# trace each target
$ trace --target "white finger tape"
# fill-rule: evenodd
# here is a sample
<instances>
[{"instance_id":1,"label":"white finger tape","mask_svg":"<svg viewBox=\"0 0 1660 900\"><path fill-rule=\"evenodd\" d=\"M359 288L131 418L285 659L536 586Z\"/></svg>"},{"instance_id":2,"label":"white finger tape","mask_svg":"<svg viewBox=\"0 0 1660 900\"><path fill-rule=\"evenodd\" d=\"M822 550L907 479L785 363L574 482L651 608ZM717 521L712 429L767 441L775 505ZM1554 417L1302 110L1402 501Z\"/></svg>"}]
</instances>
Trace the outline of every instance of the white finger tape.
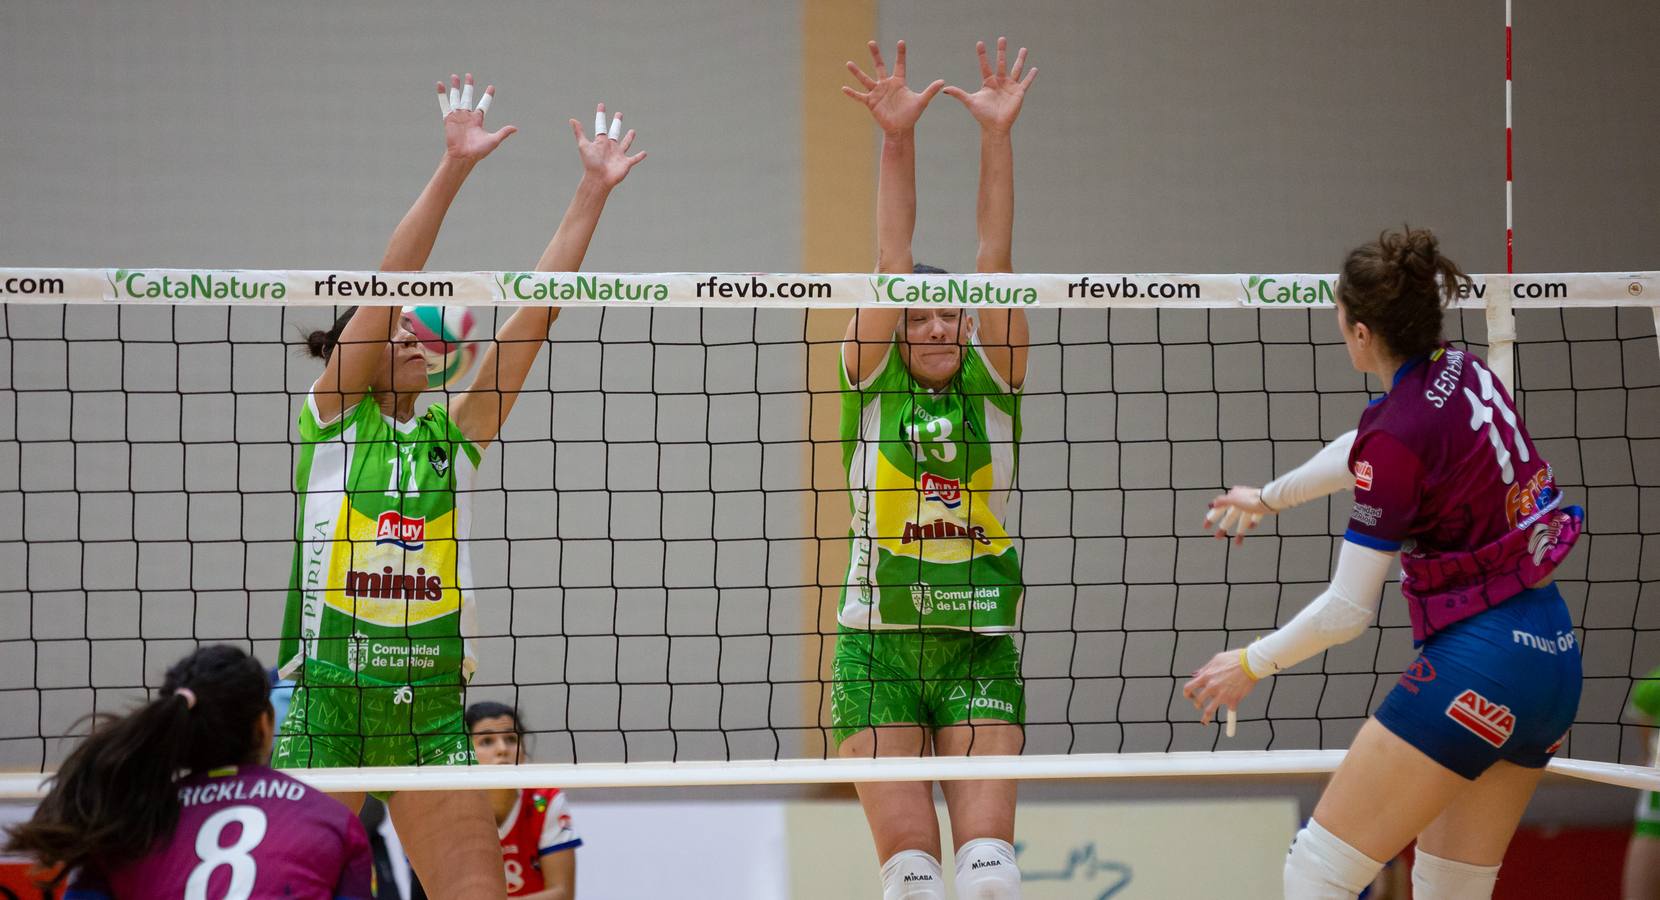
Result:
<instances>
[{"instance_id":1,"label":"white finger tape","mask_svg":"<svg viewBox=\"0 0 1660 900\"><path fill-rule=\"evenodd\" d=\"M612 120L608 133L609 138L613 140L620 140L622 133L622 124L619 112Z\"/></svg>"},{"instance_id":2,"label":"white finger tape","mask_svg":"<svg viewBox=\"0 0 1660 900\"><path fill-rule=\"evenodd\" d=\"M485 92L480 98L478 102L477 109L481 114L487 111L492 103L493 97L493 93Z\"/></svg>"},{"instance_id":3,"label":"white finger tape","mask_svg":"<svg viewBox=\"0 0 1660 900\"><path fill-rule=\"evenodd\" d=\"M453 108L461 108L460 103L461 94L459 88L452 83L448 97L449 105Z\"/></svg>"},{"instance_id":4,"label":"white finger tape","mask_svg":"<svg viewBox=\"0 0 1660 900\"><path fill-rule=\"evenodd\" d=\"M467 82L463 88L459 108L466 110L472 109L473 101L473 94L474 86L472 82Z\"/></svg>"},{"instance_id":5,"label":"white finger tape","mask_svg":"<svg viewBox=\"0 0 1660 900\"><path fill-rule=\"evenodd\" d=\"M447 118L451 111L452 107L447 94L440 92L437 94L441 112L441 116Z\"/></svg>"},{"instance_id":6,"label":"white finger tape","mask_svg":"<svg viewBox=\"0 0 1660 900\"><path fill-rule=\"evenodd\" d=\"M594 129L594 135L596 139L600 136L607 133L606 117L604 111L596 111Z\"/></svg>"}]
</instances>

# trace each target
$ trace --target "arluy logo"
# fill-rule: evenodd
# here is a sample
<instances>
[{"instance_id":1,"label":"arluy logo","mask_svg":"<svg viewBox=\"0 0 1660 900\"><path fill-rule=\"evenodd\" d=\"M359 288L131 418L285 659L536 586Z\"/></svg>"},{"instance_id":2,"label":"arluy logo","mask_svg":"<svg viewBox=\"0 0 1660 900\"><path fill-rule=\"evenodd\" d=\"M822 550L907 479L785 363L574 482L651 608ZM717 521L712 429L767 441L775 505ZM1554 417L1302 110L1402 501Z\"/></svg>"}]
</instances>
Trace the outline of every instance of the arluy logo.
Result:
<instances>
[{"instance_id":1,"label":"arluy logo","mask_svg":"<svg viewBox=\"0 0 1660 900\"><path fill-rule=\"evenodd\" d=\"M959 480L943 477L930 472L923 472L920 485L926 499L939 502L950 509L958 509L961 504L961 484Z\"/></svg>"},{"instance_id":2,"label":"arluy logo","mask_svg":"<svg viewBox=\"0 0 1660 900\"><path fill-rule=\"evenodd\" d=\"M379 545L390 544L406 550L421 550L424 545L424 517L405 516L395 510L388 510L381 513L377 520L375 544Z\"/></svg>"},{"instance_id":3,"label":"arluy logo","mask_svg":"<svg viewBox=\"0 0 1660 900\"><path fill-rule=\"evenodd\" d=\"M1445 712L1448 717L1493 747L1501 747L1511 735L1516 723L1516 718L1510 708L1489 700L1472 689L1467 689L1451 702Z\"/></svg>"}]
</instances>

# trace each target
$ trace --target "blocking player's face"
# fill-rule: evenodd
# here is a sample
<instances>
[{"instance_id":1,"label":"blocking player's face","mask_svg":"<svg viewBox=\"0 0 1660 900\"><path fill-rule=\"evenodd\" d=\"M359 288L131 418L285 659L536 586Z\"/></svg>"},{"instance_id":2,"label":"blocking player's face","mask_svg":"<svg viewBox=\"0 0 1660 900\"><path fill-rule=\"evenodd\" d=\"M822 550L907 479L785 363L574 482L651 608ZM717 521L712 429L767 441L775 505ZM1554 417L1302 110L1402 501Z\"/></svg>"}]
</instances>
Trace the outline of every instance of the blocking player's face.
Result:
<instances>
[{"instance_id":1,"label":"blocking player's face","mask_svg":"<svg viewBox=\"0 0 1660 900\"><path fill-rule=\"evenodd\" d=\"M903 338L900 349L908 369L918 382L930 387L939 387L949 382L961 366L963 349L974 333L974 320L957 308L933 309L912 308L907 311L903 324Z\"/></svg>"},{"instance_id":2,"label":"blocking player's face","mask_svg":"<svg viewBox=\"0 0 1660 900\"><path fill-rule=\"evenodd\" d=\"M510 765L522 762L522 743L512 716L504 715L481 719L474 724L471 734L472 744L480 764L493 765Z\"/></svg>"},{"instance_id":3,"label":"blocking player's face","mask_svg":"<svg viewBox=\"0 0 1660 900\"><path fill-rule=\"evenodd\" d=\"M387 346L385 366L383 370L391 373L393 379L389 389L398 393L418 393L428 388L428 376L425 359L418 350L418 339L405 320L400 317L397 328Z\"/></svg>"}]
</instances>

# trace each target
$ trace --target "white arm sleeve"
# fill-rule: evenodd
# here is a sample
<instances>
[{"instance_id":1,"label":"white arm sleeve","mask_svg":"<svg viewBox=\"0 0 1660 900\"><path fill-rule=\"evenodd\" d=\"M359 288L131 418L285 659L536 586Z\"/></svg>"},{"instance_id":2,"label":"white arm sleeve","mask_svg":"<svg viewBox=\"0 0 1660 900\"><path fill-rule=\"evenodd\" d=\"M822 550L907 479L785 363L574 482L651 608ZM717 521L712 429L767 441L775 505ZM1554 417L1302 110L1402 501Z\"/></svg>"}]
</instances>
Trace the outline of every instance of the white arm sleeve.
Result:
<instances>
[{"instance_id":1,"label":"white arm sleeve","mask_svg":"<svg viewBox=\"0 0 1660 900\"><path fill-rule=\"evenodd\" d=\"M1261 491L1261 501L1275 511L1281 511L1353 486L1354 481L1347 461L1357 433L1352 430L1332 441L1301 466L1271 481Z\"/></svg>"},{"instance_id":2,"label":"white arm sleeve","mask_svg":"<svg viewBox=\"0 0 1660 900\"><path fill-rule=\"evenodd\" d=\"M1341 548L1335 574L1329 588L1306 607L1291 621L1271 634L1250 644L1246 651L1250 672L1259 677L1275 674L1339 644L1356 638L1370 626L1377 613L1382 588L1396 555L1345 541Z\"/></svg>"}]
</instances>

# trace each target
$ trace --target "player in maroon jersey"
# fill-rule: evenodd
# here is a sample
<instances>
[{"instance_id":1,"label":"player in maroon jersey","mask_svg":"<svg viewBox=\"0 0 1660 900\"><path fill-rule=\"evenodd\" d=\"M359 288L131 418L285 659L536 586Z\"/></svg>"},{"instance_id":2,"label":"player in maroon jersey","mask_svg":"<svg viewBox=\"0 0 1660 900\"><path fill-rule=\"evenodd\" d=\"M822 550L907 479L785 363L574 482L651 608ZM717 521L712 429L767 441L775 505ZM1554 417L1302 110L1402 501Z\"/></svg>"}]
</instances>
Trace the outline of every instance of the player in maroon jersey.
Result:
<instances>
[{"instance_id":1,"label":"player in maroon jersey","mask_svg":"<svg viewBox=\"0 0 1660 900\"><path fill-rule=\"evenodd\" d=\"M1258 681L1366 632L1377 613L1381 589L1397 557L1419 656L1358 734L1285 862L1285 897L1299 900L1351 897L1415 837L1414 897L1424 900L1490 897L1504 852L1547 763L1561 745L1578 707L1583 671L1573 622L1552 577L1583 529L1583 510L1564 504L1551 467L1533 443L1506 388L1476 355L1442 341L1442 306L1470 282L1426 230L1390 232L1348 254L1337 291L1337 321L1355 369L1376 375L1387 391L1363 411L1358 428L1263 489L1237 487L1212 502L1212 516L1223 515L1219 538L1235 523L1352 486L1355 499L1331 586L1290 622L1247 647L1222 652L1200 669L1184 689L1207 722L1220 706L1235 707Z\"/></svg>"},{"instance_id":2,"label":"player in maroon jersey","mask_svg":"<svg viewBox=\"0 0 1660 900\"><path fill-rule=\"evenodd\" d=\"M6 850L31 856L51 872L53 884L69 877L66 900L174 898L228 900L263 897L369 900L373 893L368 840L356 816L334 799L264 765L271 751L273 724L267 669L233 645L204 646L169 669L158 698L122 717L104 717L59 768L49 792L28 822L11 830Z\"/></svg>"},{"instance_id":3,"label":"player in maroon jersey","mask_svg":"<svg viewBox=\"0 0 1660 900\"><path fill-rule=\"evenodd\" d=\"M583 841L574 830L566 798L559 788L494 789L487 792L497 822L508 896L528 900L572 900L575 895L575 850ZM480 765L514 765L525 761L524 725L516 708L496 702L478 702L466 708L465 721Z\"/></svg>"}]
</instances>

